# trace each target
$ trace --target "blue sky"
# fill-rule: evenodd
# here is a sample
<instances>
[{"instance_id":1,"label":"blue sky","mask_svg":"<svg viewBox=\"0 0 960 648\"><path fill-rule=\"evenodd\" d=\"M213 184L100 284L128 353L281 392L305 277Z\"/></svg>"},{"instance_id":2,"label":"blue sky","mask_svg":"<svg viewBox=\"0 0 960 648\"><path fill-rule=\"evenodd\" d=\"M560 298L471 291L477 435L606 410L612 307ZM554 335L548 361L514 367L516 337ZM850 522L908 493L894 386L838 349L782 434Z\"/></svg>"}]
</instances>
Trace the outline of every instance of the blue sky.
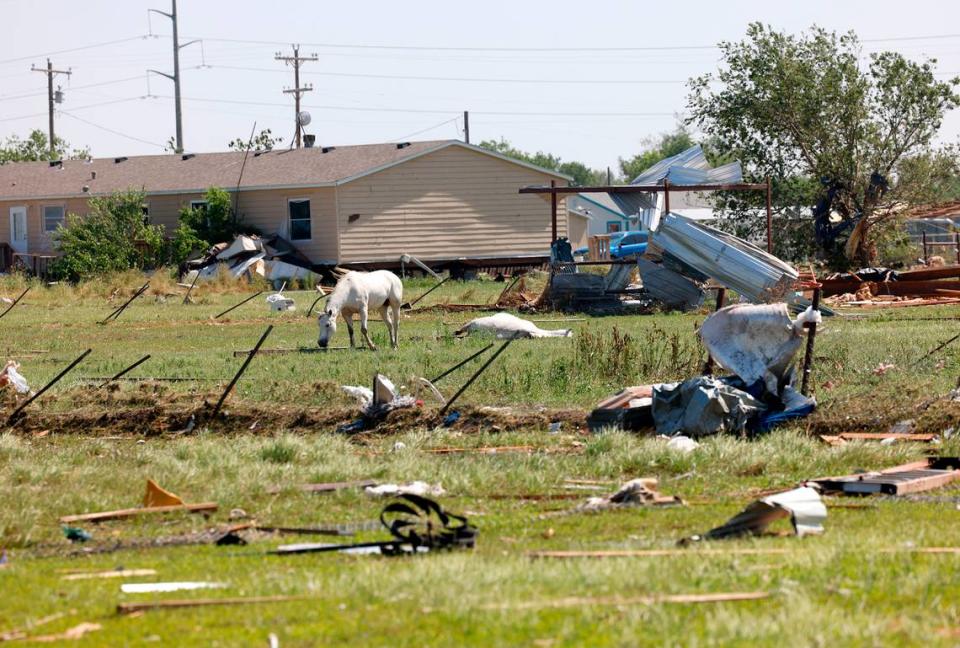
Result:
<instances>
[{"instance_id":1,"label":"blue sky","mask_svg":"<svg viewBox=\"0 0 960 648\"><path fill-rule=\"evenodd\" d=\"M640 150L648 138L672 128L685 106L686 79L717 68L716 42L742 38L747 23L759 20L784 30L799 31L815 23L836 30L855 29L864 42L864 53L891 48L911 57L935 56L944 78L960 72L960 10L960 4L917 0L908 5L886 1L724 2L529 1L439 2L295 2L287 0L179 0L181 42L203 39L181 50L185 143L190 152L223 150L230 139L247 136L254 122L289 141L293 130L292 100L281 91L293 84L292 70L273 59L276 52L290 53L290 43L302 43L301 54L318 54L318 62L304 64L302 81L315 87L303 99L314 120L308 128L325 145L462 137L462 110L470 110L471 140L504 137L523 149L544 151L602 168ZM30 70L31 65L44 66L48 54L57 68L72 68L73 76L57 78L65 93L56 132L74 146L88 145L96 156L158 153L174 131L172 82L147 70L172 71L170 21L146 9L170 10L170 0L0 0L5 36L0 42L0 138L47 126L45 77ZM960 113L948 116L940 138L952 142L960 136Z\"/></svg>"}]
</instances>

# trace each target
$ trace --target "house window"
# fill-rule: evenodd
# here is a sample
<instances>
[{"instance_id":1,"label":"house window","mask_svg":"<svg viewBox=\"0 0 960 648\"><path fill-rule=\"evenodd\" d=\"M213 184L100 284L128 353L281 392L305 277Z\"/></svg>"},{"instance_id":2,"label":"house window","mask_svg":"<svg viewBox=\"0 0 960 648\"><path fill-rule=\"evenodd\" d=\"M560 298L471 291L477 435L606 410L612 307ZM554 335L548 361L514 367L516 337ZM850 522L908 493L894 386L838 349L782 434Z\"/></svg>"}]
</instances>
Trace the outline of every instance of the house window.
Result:
<instances>
[{"instance_id":1,"label":"house window","mask_svg":"<svg viewBox=\"0 0 960 648\"><path fill-rule=\"evenodd\" d=\"M141 206L141 212L144 224L146 225L150 223L149 203L143 203Z\"/></svg>"},{"instance_id":2,"label":"house window","mask_svg":"<svg viewBox=\"0 0 960 648\"><path fill-rule=\"evenodd\" d=\"M191 210L199 210L206 211L207 207L207 201L201 200L195 200L190 202L190 206Z\"/></svg>"},{"instance_id":3,"label":"house window","mask_svg":"<svg viewBox=\"0 0 960 648\"><path fill-rule=\"evenodd\" d=\"M622 223L619 221L608 221L606 224L606 231L608 234L622 231Z\"/></svg>"},{"instance_id":4,"label":"house window","mask_svg":"<svg viewBox=\"0 0 960 648\"><path fill-rule=\"evenodd\" d=\"M48 233L55 232L60 225L64 224L64 206L44 206L43 211L43 222L44 232Z\"/></svg>"},{"instance_id":5,"label":"house window","mask_svg":"<svg viewBox=\"0 0 960 648\"><path fill-rule=\"evenodd\" d=\"M289 226L290 240L294 241L301 240L310 240L312 236L311 222L310 201L305 199L288 200Z\"/></svg>"}]
</instances>

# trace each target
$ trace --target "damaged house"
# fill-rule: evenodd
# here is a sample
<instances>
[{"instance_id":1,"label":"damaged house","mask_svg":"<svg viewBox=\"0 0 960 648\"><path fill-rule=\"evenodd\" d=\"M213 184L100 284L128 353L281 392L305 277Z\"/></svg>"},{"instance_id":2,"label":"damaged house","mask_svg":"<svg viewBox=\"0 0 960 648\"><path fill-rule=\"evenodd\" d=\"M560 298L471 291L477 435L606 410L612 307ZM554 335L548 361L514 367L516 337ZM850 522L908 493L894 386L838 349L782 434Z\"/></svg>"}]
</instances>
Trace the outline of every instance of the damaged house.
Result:
<instances>
[{"instance_id":1,"label":"damaged house","mask_svg":"<svg viewBox=\"0 0 960 648\"><path fill-rule=\"evenodd\" d=\"M549 259L551 226L541 203L516 194L519 187L553 182L566 187L569 177L455 140L300 148L245 153L233 152L174 154L7 164L0 167L0 246L6 245L6 261L18 253L28 266L36 267L36 259L55 254L52 235L68 213L86 214L88 198L133 188L145 190L144 216L170 233L177 227L181 208L202 205L206 189L216 185L235 195L236 209L243 222L260 230L266 238L276 234L289 242L316 267L339 266L359 268L400 267L402 255L411 255L440 268L451 265L529 265ZM560 223L558 235L567 236L567 219Z\"/></svg>"}]
</instances>

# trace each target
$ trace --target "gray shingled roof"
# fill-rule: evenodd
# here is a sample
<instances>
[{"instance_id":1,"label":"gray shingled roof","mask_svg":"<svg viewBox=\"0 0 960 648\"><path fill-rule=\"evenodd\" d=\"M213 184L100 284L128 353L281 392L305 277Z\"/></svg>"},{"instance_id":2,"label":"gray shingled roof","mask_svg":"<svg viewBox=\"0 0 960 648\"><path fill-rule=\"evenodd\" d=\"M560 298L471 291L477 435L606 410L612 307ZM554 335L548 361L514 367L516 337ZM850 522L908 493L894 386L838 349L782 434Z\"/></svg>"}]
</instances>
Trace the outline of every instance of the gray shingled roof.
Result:
<instances>
[{"instance_id":1,"label":"gray shingled roof","mask_svg":"<svg viewBox=\"0 0 960 648\"><path fill-rule=\"evenodd\" d=\"M0 200L48 198L107 194L132 188L143 189L148 193L187 193L202 192L213 185L230 189L236 187L244 157L244 152L216 152L184 156L174 154L64 161L61 167L45 162L16 163L0 165ZM341 183L397 163L459 142L452 140L412 142L400 149L396 143L334 147L325 154L321 148L284 149L249 155L243 173L241 189L322 186Z\"/></svg>"}]
</instances>

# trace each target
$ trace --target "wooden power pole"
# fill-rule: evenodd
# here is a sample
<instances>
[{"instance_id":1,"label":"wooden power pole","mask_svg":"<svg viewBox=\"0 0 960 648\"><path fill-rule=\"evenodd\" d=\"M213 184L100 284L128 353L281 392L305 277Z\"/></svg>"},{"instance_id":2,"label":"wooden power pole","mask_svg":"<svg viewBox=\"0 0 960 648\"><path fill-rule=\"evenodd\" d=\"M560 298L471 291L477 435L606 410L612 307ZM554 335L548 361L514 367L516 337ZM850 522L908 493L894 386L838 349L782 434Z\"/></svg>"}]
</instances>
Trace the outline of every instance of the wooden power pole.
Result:
<instances>
[{"instance_id":1,"label":"wooden power pole","mask_svg":"<svg viewBox=\"0 0 960 648\"><path fill-rule=\"evenodd\" d=\"M470 142L469 114L469 111L464 111L463 116L464 129L464 133L465 143L469 144Z\"/></svg>"},{"instance_id":2,"label":"wooden power pole","mask_svg":"<svg viewBox=\"0 0 960 648\"><path fill-rule=\"evenodd\" d=\"M51 160L56 158L54 115L54 104L60 102L59 87L57 100L55 102L55 94L53 88L53 79L58 74L63 74L69 76L72 74L71 69L63 70L58 70L53 68L52 63L48 57L46 68L37 68L34 64L31 68L32 71L43 73L47 76L48 94L49 132L49 148Z\"/></svg>"},{"instance_id":3,"label":"wooden power pole","mask_svg":"<svg viewBox=\"0 0 960 648\"><path fill-rule=\"evenodd\" d=\"M293 56L283 56L279 51L275 55L275 60L282 61L293 66L294 72L294 87L283 90L284 94L293 94L295 99L295 144L296 148L300 148L302 144L302 126L300 118L301 108L301 95L314 89L309 83L304 86L300 86L300 67L305 62L313 62L318 61L317 55L313 54L307 57L301 57L299 54L299 45L292 45Z\"/></svg>"}]
</instances>

